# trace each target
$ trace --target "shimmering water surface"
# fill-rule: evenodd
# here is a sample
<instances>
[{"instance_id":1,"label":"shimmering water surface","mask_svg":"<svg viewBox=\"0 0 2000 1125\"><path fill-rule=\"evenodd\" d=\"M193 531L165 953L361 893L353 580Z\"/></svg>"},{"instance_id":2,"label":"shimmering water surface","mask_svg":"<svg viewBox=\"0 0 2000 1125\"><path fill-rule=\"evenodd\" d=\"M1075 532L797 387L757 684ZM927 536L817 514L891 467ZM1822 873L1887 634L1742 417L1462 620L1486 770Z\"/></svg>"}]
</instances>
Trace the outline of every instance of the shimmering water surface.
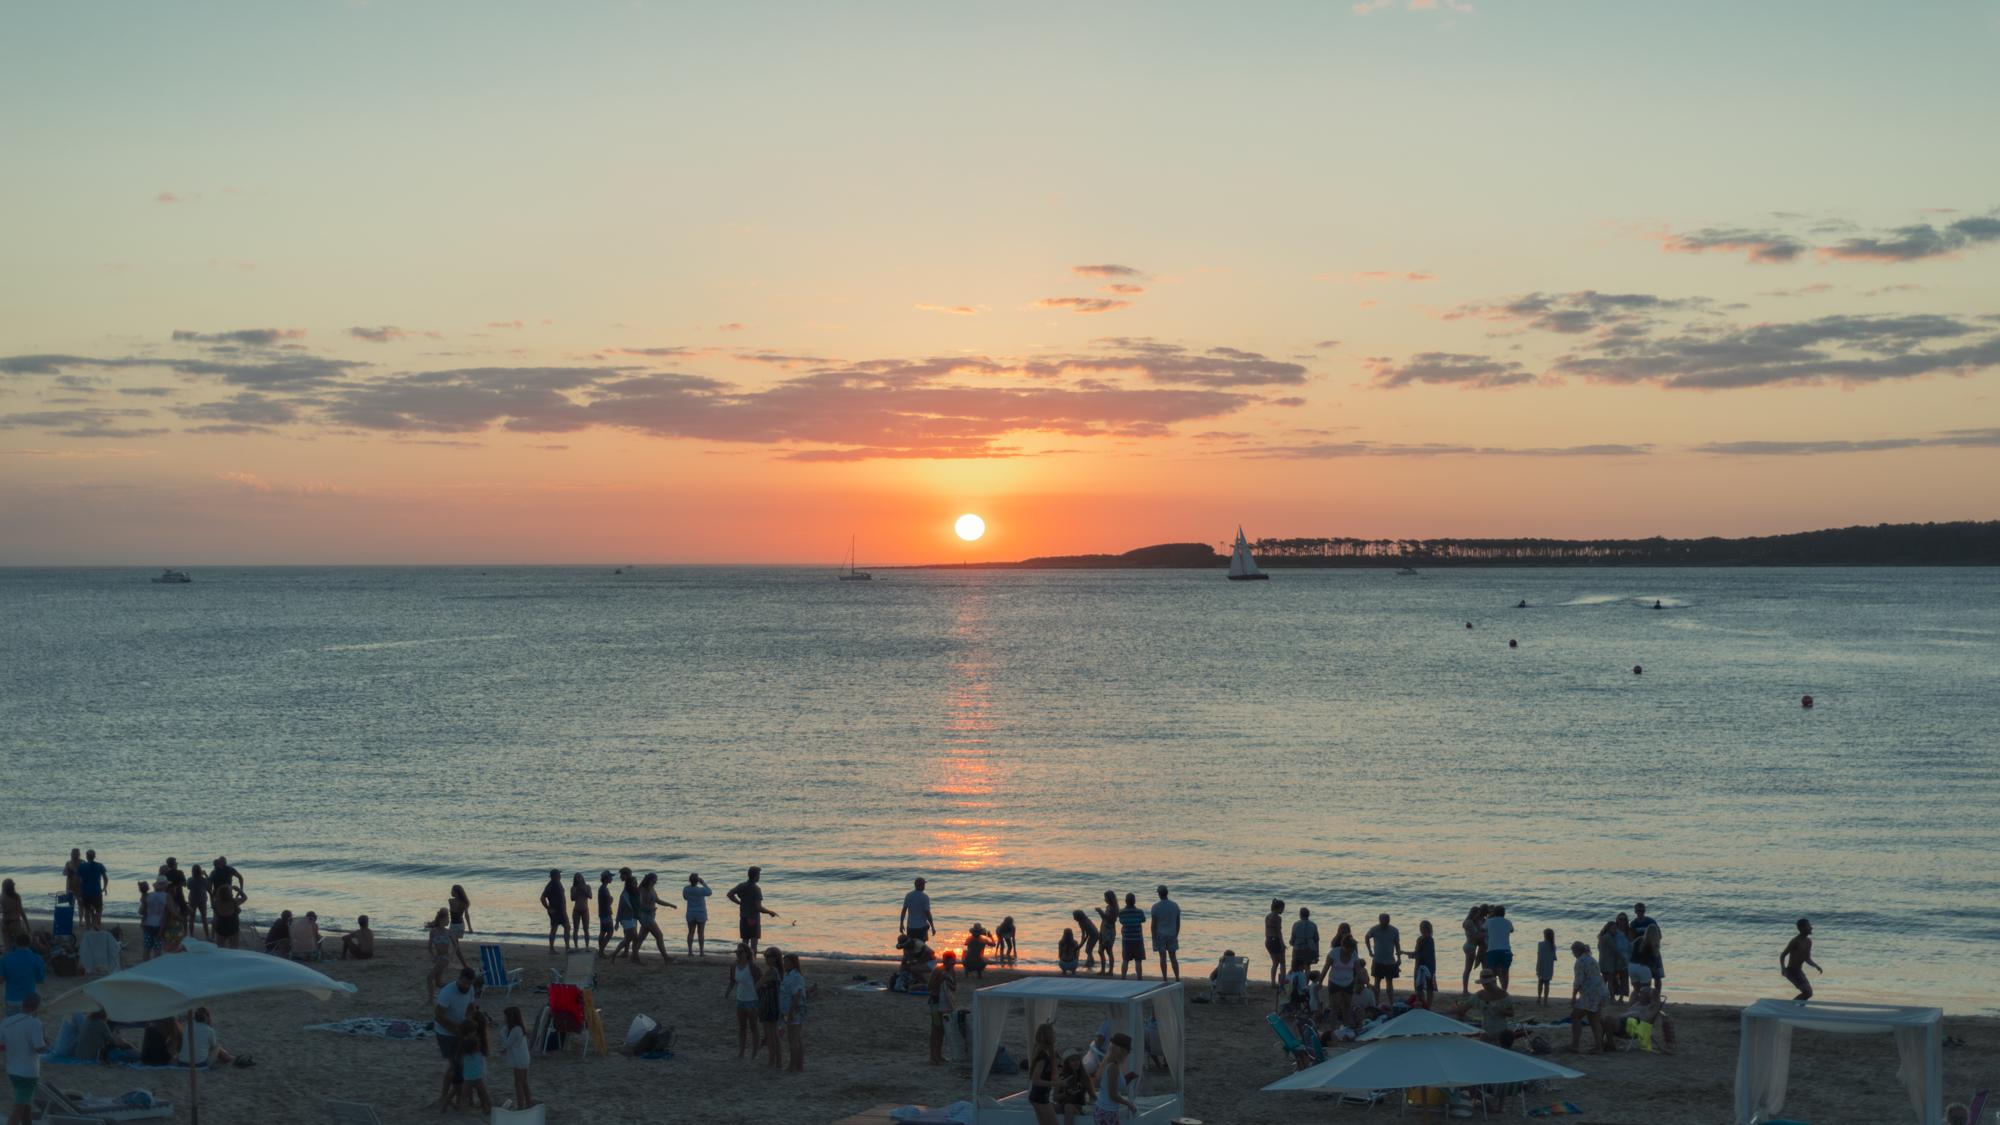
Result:
<instances>
[{"instance_id":1,"label":"shimmering water surface","mask_svg":"<svg viewBox=\"0 0 2000 1125\"><path fill-rule=\"evenodd\" d=\"M225 853L248 871L254 919L285 909L372 914L390 935L406 935L462 882L482 930L534 931L543 870L631 865L673 886L697 869L725 890L750 862L764 865L774 942L812 952L884 952L908 878L926 873L948 929L1015 916L1029 960L1048 960L1070 909L1166 880L1185 909L1184 951L1204 967L1225 944L1256 955L1268 897L1311 906L1324 931L1390 910L1411 937L1419 917L1435 921L1447 959L1469 902L1506 901L1527 945L1547 925L1566 943L1641 898L1663 919L1670 982L1684 996L1787 995L1774 964L1798 914L1815 917L1828 996L1923 998L1962 1012L2000 1007L2000 884L1992 801L2000 778L2000 574L1989 570L1588 570L1279 572L1270 583L1226 583L1217 572L880 572L871 584L792 569L207 569L189 586L154 586L137 570L0 571L0 865L42 910L69 846L95 846L119 879L114 906L169 853L186 865ZM718 898L714 933L732 933L731 909Z\"/></svg>"}]
</instances>

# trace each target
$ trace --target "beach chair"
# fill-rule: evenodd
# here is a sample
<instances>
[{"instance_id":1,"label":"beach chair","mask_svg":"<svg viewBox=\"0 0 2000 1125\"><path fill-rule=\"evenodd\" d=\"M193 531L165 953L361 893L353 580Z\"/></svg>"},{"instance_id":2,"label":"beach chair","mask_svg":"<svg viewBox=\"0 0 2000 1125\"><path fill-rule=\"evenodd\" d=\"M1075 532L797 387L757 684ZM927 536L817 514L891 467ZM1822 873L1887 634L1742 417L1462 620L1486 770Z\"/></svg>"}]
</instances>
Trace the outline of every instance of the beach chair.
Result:
<instances>
[{"instance_id":1,"label":"beach chair","mask_svg":"<svg viewBox=\"0 0 2000 1125\"><path fill-rule=\"evenodd\" d=\"M1310 1048L1279 1015L1274 1013L1267 1016L1267 1021L1273 1029L1279 1040L1282 1049L1294 1059L1297 1069L1303 1070L1314 1064L1325 1060L1324 1046L1316 1041Z\"/></svg>"},{"instance_id":2,"label":"beach chair","mask_svg":"<svg viewBox=\"0 0 2000 1125\"><path fill-rule=\"evenodd\" d=\"M574 1036L579 1046L579 1054L588 1055L590 1036L583 992L577 985L557 983L550 986L548 992L548 1008L554 1030L565 1036Z\"/></svg>"},{"instance_id":3,"label":"beach chair","mask_svg":"<svg viewBox=\"0 0 2000 1125\"><path fill-rule=\"evenodd\" d=\"M335 1099L323 1099L334 1125L384 1125L383 1121L371 1104Z\"/></svg>"},{"instance_id":4,"label":"beach chair","mask_svg":"<svg viewBox=\"0 0 2000 1125\"><path fill-rule=\"evenodd\" d=\"M156 1101L152 1106L138 1107L119 1104L101 1106L87 1100L81 1101L70 1097L45 1081L38 1086L35 1097L37 1105L46 1119L64 1116L108 1123L173 1118L176 1114L175 1106L170 1102Z\"/></svg>"},{"instance_id":5,"label":"beach chair","mask_svg":"<svg viewBox=\"0 0 2000 1125\"><path fill-rule=\"evenodd\" d=\"M522 969L509 970L506 966L503 947L493 943L482 943L479 948L484 989L496 990L503 996L510 996L513 989L519 985Z\"/></svg>"},{"instance_id":6,"label":"beach chair","mask_svg":"<svg viewBox=\"0 0 2000 1125\"><path fill-rule=\"evenodd\" d=\"M594 990L597 984L596 971L596 954L594 950L579 950L568 953L564 967L560 969L550 969L552 983L571 984L586 990Z\"/></svg>"},{"instance_id":7,"label":"beach chair","mask_svg":"<svg viewBox=\"0 0 2000 1125\"><path fill-rule=\"evenodd\" d=\"M1218 1003L1232 999L1240 1003L1247 1003L1248 987L1249 959L1244 957L1226 958L1219 963L1216 977L1211 983L1209 996L1211 1001Z\"/></svg>"},{"instance_id":8,"label":"beach chair","mask_svg":"<svg viewBox=\"0 0 2000 1125\"><path fill-rule=\"evenodd\" d=\"M538 1103L528 1109L518 1110L496 1106L492 1109L491 1125L546 1125L547 1120L546 1103Z\"/></svg>"}]
</instances>

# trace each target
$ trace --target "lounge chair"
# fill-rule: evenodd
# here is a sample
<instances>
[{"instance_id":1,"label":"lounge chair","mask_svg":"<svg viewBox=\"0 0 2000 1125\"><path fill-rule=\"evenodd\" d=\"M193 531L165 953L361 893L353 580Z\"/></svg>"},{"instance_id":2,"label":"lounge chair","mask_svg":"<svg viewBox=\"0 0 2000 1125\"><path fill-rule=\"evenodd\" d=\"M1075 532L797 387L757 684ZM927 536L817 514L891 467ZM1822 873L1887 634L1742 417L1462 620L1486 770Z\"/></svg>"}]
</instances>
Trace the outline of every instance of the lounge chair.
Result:
<instances>
[{"instance_id":1,"label":"lounge chair","mask_svg":"<svg viewBox=\"0 0 2000 1125\"><path fill-rule=\"evenodd\" d=\"M371 1104L335 1099L324 1099L334 1125L385 1125Z\"/></svg>"},{"instance_id":2,"label":"lounge chair","mask_svg":"<svg viewBox=\"0 0 2000 1125\"><path fill-rule=\"evenodd\" d=\"M550 970L552 983L571 984L583 989L592 990L596 988L597 959L594 950L570 951L563 968Z\"/></svg>"},{"instance_id":3,"label":"lounge chair","mask_svg":"<svg viewBox=\"0 0 2000 1125\"><path fill-rule=\"evenodd\" d=\"M1313 1046L1308 1046L1279 1015L1274 1013L1267 1016L1267 1020L1277 1036L1283 1050L1294 1059L1297 1069L1302 1070L1316 1063L1324 1061L1326 1057L1324 1046L1315 1040Z\"/></svg>"},{"instance_id":4,"label":"lounge chair","mask_svg":"<svg viewBox=\"0 0 2000 1125\"><path fill-rule=\"evenodd\" d=\"M574 1036L579 1046L579 1053L587 1056L590 1046L589 1018L585 1012L584 992L575 985L558 983L550 986L548 992L548 1009L553 1029L565 1036Z\"/></svg>"},{"instance_id":5,"label":"lounge chair","mask_svg":"<svg viewBox=\"0 0 2000 1125\"><path fill-rule=\"evenodd\" d=\"M1218 965L1216 978L1211 981L1209 997L1212 1002L1231 1000L1247 1004L1249 959L1244 957L1224 958Z\"/></svg>"},{"instance_id":6,"label":"lounge chair","mask_svg":"<svg viewBox=\"0 0 2000 1125\"><path fill-rule=\"evenodd\" d=\"M510 996L513 989L520 984L522 969L509 970L506 966L503 947L493 943L482 943L479 948L484 989L497 990L502 996Z\"/></svg>"}]
</instances>

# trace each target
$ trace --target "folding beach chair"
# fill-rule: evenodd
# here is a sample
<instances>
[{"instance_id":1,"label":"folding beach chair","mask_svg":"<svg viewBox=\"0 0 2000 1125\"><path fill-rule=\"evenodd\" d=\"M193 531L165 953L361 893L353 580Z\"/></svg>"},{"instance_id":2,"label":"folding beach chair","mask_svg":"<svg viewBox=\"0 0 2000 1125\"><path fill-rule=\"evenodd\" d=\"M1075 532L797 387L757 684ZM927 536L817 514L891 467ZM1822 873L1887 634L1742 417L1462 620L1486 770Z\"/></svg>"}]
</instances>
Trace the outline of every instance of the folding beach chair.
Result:
<instances>
[{"instance_id":1,"label":"folding beach chair","mask_svg":"<svg viewBox=\"0 0 2000 1125\"><path fill-rule=\"evenodd\" d=\"M552 983L571 984L586 990L594 990L596 986L597 960L595 950L578 950L569 953L562 969L550 969Z\"/></svg>"},{"instance_id":2,"label":"folding beach chair","mask_svg":"<svg viewBox=\"0 0 2000 1125\"><path fill-rule=\"evenodd\" d=\"M1232 999L1240 1003L1247 1003L1249 959L1244 957L1226 958L1219 964L1216 978L1211 982L1210 997L1211 1002L1220 1002Z\"/></svg>"},{"instance_id":3,"label":"folding beach chair","mask_svg":"<svg viewBox=\"0 0 2000 1125\"><path fill-rule=\"evenodd\" d=\"M557 983L550 986L548 992L548 1006L554 1030L564 1036L575 1036L579 1045L579 1053L587 1056L589 1048L589 1031L583 991L577 985Z\"/></svg>"},{"instance_id":4,"label":"folding beach chair","mask_svg":"<svg viewBox=\"0 0 2000 1125\"><path fill-rule=\"evenodd\" d=\"M76 1100L44 1081L36 1090L35 1101L47 1118L61 1116L106 1122L140 1121L172 1118L176 1116L174 1104L158 1100L148 1107L129 1106L122 1103L101 1105L90 1099Z\"/></svg>"},{"instance_id":5,"label":"folding beach chair","mask_svg":"<svg viewBox=\"0 0 2000 1125\"><path fill-rule=\"evenodd\" d=\"M1315 1031L1312 1044L1308 1046L1278 1014L1267 1014L1267 1021L1277 1036L1282 1049L1293 1058L1297 1069L1301 1071L1318 1062L1324 1061L1326 1056L1323 1045L1318 1040Z\"/></svg>"},{"instance_id":6,"label":"folding beach chair","mask_svg":"<svg viewBox=\"0 0 2000 1125\"><path fill-rule=\"evenodd\" d=\"M334 1125L384 1125L383 1121L371 1104L335 1099L324 1099Z\"/></svg>"},{"instance_id":7,"label":"folding beach chair","mask_svg":"<svg viewBox=\"0 0 2000 1125\"><path fill-rule=\"evenodd\" d=\"M503 948L499 944L484 943L479 946L484 989L498 990L502 996L511 996L511 991L520 983L521 969L510 970L506 967Z\"/></svg>"}]
</instances>

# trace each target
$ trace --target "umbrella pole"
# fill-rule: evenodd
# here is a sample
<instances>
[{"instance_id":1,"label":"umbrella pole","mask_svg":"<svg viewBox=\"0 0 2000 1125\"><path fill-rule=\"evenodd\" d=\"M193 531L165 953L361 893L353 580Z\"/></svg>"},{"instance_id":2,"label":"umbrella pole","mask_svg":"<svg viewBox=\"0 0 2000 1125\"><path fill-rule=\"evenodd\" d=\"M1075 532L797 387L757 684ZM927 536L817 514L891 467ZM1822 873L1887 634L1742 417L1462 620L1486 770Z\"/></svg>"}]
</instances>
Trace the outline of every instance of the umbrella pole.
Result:
<instances>
[{"instance_id":1,"label":"umbrella pole","mask_svg":"<svg viewBox=\"0 0 2000 1125\"><path fill-rule=\"evenodd\" d=\"M187 1017L186 1055L188 1060L190 1083L190 1125L199 1125L199 1109L197 1079L198 1071L198 1062L194 1054L194 1038L195 1016L194 1009L189 1009Z\"/></svg>"}]
</instances>

